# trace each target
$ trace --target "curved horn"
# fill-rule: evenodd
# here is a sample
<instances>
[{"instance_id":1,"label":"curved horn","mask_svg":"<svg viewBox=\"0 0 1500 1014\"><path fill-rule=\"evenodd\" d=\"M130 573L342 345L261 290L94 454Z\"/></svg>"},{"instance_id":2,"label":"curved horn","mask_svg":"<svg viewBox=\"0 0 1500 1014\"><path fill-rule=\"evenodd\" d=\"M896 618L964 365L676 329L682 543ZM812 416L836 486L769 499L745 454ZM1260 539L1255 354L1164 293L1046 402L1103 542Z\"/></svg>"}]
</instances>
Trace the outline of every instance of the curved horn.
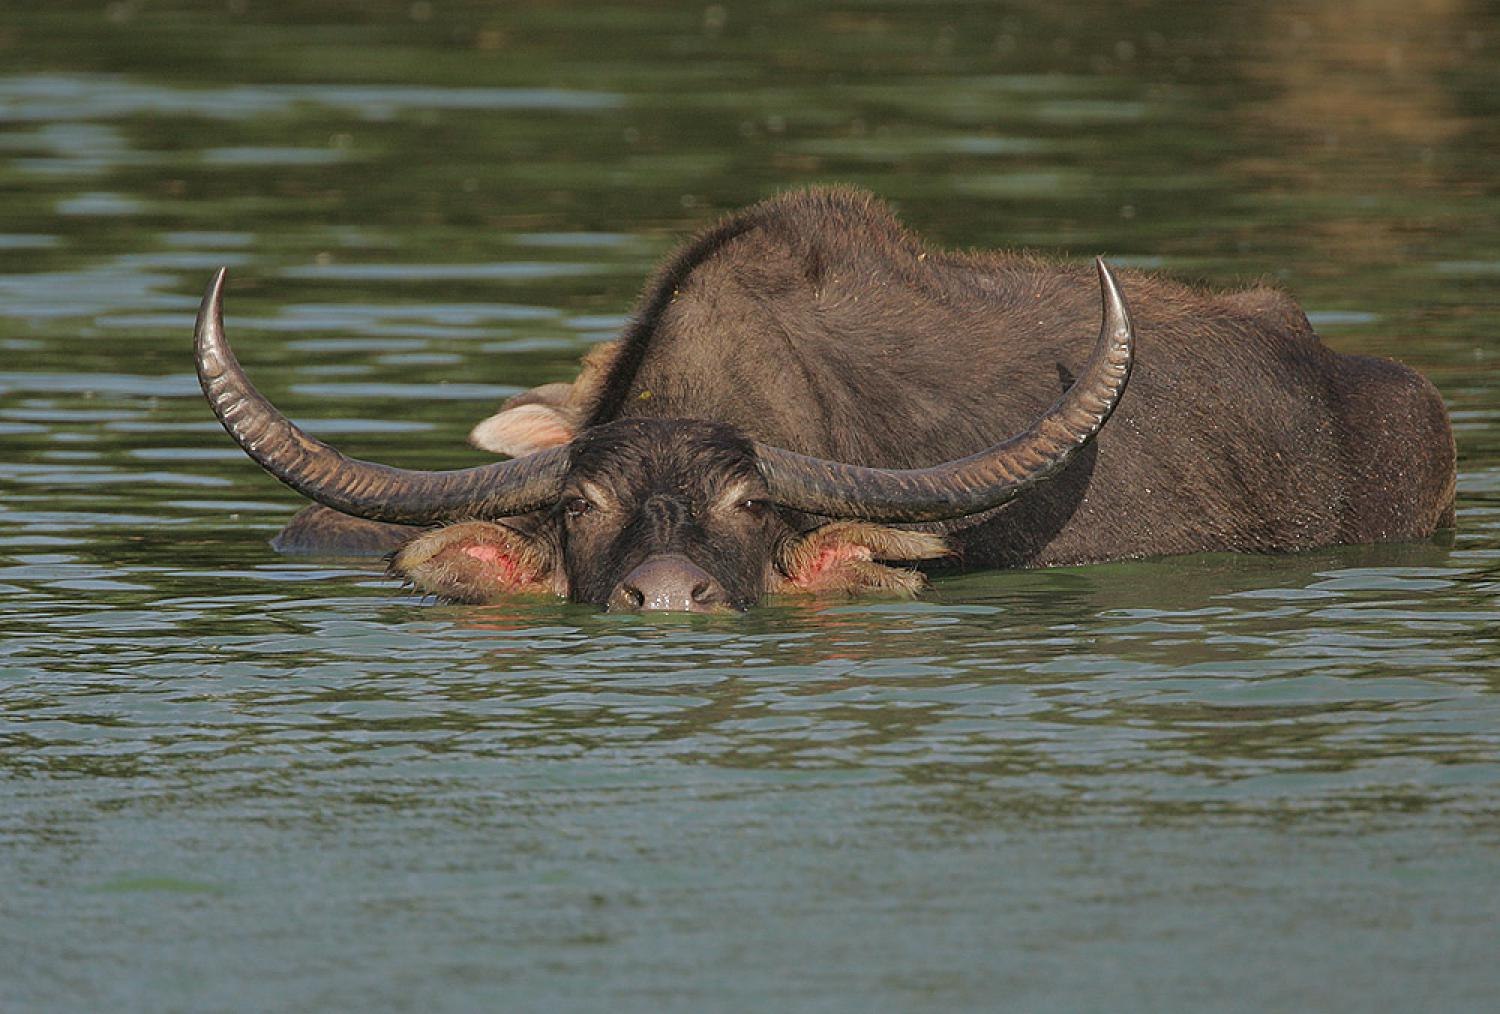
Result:
<instances>
[{"instance_id":1,"label":"curved horn","mask_svg":"<svg viewBox=\"0 0 1500 1014\"><path fill-rule=\"evenodd\" d=\"M760 467L774 497L785 507L823 516L891 522L939 521L967 516L1000 506L1036 482L1056 472L1099 431L1113 411L1126 385L1133 360L1134 336L1125 302L1114 276L1102 259L1096 260L1104 302L1103 324L1096 347L1081 376L1030 429L980 453L926 468L888 469L857 466L805 456L776 447L755 445Z\"/></svg>"},{"instance_id":2,"label":"curved horn","mask_svg":"<svg viewBox=\"0 0 1500 1014\"><path fill-rule=\"evenodd\" d=\"M195 325L195 358L200 385L222 425L248 455L279 480L310 499L344 513L376 521L416 524L471 518L493 518L523 513L545 506L556 498L568 461L567 448L556 448L518 459L459 470L438 472L405 470L349 457L307 434L278 411L250 384L223 334L222 301L227 269L219 268L205 293Z\"/></svg>"}]
</instances>

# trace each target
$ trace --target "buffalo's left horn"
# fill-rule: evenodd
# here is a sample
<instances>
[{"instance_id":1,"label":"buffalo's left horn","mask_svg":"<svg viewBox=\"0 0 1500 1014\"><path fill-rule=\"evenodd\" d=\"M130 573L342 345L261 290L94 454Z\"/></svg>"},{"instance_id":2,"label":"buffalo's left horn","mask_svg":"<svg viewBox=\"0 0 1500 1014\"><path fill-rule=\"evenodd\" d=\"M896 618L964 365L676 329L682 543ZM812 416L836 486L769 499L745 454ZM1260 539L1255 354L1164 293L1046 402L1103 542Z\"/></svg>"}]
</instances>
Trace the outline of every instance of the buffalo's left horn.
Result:
<instances>
[{"instance_id":1,"label":"buffalo's left horn","mask_svg":"<svg viewBox=\"0 0 1500 1014\"><path fill-rule=\"evenodd\" d=\"M815 458L764 445L756 445L760 469L777 501L786 507L822 516L892 522L942 521L967 516L998 507L1038 481L1056 472L1100 430L1115 408L1127 382L1133 360L1134 336L1124 299L1110 269L1101 258L1096 262L1104 301L1103 323L1095 349L1080 378L1030 429L975 455L925 468L889 469L858 466Z\"/></svg>"},{"instance_id":2,"label":"buffalo's left horn","mask_svg":"<svg viewBox=\"0 0 1500 1014\"><path fill-rule=\"evenodd\" d=\"M537 509L555 501L567 463L567 448L556 448L521 458L460 470L433 472L400 469L349 457L307 434L278 411L250 384L225 338L222 320L222 301L227 269L218 269L201 303L195 329L195 358L200 385L222 425L248 455L279 480L314 501L355 517L394 523L421 524L457 519L503 517Z\"/></svg>"}]
</instances>

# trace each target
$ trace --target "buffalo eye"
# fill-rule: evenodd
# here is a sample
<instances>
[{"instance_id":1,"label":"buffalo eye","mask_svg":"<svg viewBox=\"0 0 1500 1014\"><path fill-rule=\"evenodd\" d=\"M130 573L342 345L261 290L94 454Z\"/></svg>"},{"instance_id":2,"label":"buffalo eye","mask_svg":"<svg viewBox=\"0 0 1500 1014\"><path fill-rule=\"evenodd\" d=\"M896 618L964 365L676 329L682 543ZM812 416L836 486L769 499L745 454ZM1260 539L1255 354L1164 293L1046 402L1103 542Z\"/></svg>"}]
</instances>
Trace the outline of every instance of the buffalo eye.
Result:
<instances>
[{"instance_id":1,"label":"buffalo eye","mask_svg":"<svg viewBox=\"0 0 1500 1014\"><path fill-rule=\"evenodd\" d=\"M587 514L593 510L593 504L586 498L582 496L573 496L564 502L564 510L568 518L577 518Z\"/></svg>"},{"instance_id":2,"label":"buffalo eye","mask_svg":"<svg viewBox=\"0 0 1500 1014\"><path fill-rule=\"evenodd\" d=\"M755 498L749 498L742 501L737 505L738 509L757 519L765 517L771 511L772 505L771 500Z\"/></svg>"}]
</instances>

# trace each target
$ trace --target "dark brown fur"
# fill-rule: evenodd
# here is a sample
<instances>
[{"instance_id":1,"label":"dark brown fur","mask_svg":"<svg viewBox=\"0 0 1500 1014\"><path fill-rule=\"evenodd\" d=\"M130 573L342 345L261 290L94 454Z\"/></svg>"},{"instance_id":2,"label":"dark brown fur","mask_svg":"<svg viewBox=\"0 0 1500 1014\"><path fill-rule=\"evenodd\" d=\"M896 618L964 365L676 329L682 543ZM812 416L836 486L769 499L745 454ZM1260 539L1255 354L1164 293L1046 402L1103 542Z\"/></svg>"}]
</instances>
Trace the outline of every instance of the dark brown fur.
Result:
<instances>
[{"instance_id":1,"label":"dark brown fur","mask_svg":"<svg viewBox=\"0 0 1500 1014\"><path fill-rule=\"evenodd\" d=\"M719 581L728 605L743 609L756 603L766 591L775 546L788 533L772 508L764 480L756 469L752 446L740 433L716 423L635 419L589 429L573 442L571 466L555 516L561 536L563 565L572 598L603 604L622 577L650 557L674 552L688 557ZM586 512L576 513L574 504L587 505Z\"/></svg>"},{"instance_id":2,"label":"dark brown fur","mask_svg":"<svg viewBox=\"0 0 1500 1014\"><path fill-rule=\"evenodd\" d=\"M635 416L710 418L735 425L757 440L817 456L886 467L920 467L975 452L1030 425L1079 373L1098 332L1101 303L1092 269L1006 253L955 254L929 248L909 233L869 194L846 190L815 190L784 195L737 214L682 251L649 286L588 421ZM1207 550L1286 551L1333 543L1416 538L1453 523L1454 445L1442 399L1422 376L1391 360L1335 354L1320 343L1300 308L1285 294L1267 287L1228 294L1202 292L1147 273L1120 274L1137 333L1136 363L1128 389L1092 449L989 521L944 526L970 566L1050 565Z\"/></svg>"}]
</instances>

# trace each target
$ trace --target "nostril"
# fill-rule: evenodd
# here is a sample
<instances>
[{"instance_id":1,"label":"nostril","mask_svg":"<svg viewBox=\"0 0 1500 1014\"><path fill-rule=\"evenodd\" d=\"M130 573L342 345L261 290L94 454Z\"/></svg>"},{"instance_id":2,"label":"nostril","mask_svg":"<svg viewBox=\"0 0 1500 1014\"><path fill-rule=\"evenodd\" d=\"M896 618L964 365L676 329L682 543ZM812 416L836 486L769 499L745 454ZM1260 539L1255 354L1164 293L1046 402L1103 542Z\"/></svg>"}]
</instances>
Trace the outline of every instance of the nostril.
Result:
<instances>
[{"instance_id":1,"label":"nostril","mask_svg":"<svg viewBox=\"0 0 1500 1014\"><path fill-rule=\"evenodd\" d=\"M695 563L679 554L665 554L648 558L636 566L615 586L606 603L608 609L616 611L714 611L725 605L726 595L720 583Z\"/></svg>"},{"instance_id":2,"label":"nostril","mask_svg":"<svg viewBox=\"0 0 1500 1014\"><path fill-rule=\"evenodd\" d=\"M642 610L645 600L645 596L640 588L633 584L622 582L615 587L610 594L605 604L608 611L619 612L635 612Z\"/></svg>"}]
</instances>

